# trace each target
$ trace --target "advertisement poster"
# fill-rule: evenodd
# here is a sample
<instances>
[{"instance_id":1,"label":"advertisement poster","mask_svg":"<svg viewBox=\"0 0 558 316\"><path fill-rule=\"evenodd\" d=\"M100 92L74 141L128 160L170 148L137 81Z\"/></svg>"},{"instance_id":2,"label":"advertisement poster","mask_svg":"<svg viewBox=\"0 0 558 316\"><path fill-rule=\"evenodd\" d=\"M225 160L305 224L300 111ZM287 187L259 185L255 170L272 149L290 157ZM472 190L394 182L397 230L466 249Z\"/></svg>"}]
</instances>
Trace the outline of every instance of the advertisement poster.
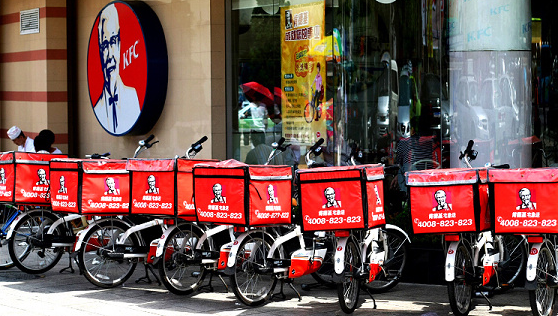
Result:
<instances>
[{"instance_id":1,"label":"advertisement poster","mask_svg":"<svg viewBox=\"0 0 558 316\"><path fill-rule=\"evenodd\" d=\"M326 138L326 101L325 96L326 80L326 58L335 51L331 40L324 36L325 18L325 5L324 1L281 7L281 45L282 51L281 88L286 98L282 102L283 124L283 137L292 142L297 142L303 145L311 145L320 138Z\"/></svg>"}]
</instances>

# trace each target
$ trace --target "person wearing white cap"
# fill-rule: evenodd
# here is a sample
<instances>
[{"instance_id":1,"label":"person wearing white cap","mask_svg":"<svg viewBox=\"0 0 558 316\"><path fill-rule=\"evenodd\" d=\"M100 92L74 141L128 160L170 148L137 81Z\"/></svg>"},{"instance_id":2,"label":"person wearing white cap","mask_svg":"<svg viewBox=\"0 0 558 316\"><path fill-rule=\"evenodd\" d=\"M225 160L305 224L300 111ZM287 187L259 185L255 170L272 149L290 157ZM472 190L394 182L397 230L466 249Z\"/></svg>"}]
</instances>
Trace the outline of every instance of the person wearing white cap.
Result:
<instances>
[{"instance_id":1,"label":"person wearing white cap","mask_svg":"<svg viewBox=\"0 0 558 316\"><path fill-rule=\"evenodd\" d=\"M34 141L32 138L26 136L20 128L16 126L12 126L8 131L7 134L10 139L17 145L18 145L18 151L25 152L35 152Z\"/></svg>"}]
</instances>

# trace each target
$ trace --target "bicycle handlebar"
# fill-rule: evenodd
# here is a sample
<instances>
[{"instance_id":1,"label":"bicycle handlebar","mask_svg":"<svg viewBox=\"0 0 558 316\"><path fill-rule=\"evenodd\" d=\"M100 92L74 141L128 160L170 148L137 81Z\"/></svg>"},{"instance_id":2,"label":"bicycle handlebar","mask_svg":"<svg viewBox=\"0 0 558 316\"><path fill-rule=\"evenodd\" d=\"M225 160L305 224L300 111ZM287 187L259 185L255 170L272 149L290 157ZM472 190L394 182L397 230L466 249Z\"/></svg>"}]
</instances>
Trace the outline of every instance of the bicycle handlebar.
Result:
<instances>
[{"instance_id":1,"label":"bicycle handlebar","mask_svg":"<svg viewBox=\"0 0 558 316\"><path fill-rule=\"evenodd\" d=\"M187 150L185 156L183 157L190 159L194 158L195 155L203 149L202 144L209 139L208 138L208 137L204 135L201 139L191 145L189 149Z\"/></svg>"},{"instance_id":2,"label":"bicycle handlebar","mask_svg":"<svg viewBox=\"0 0 558 316\"><path fill-rule=\"evenodd\" d=\"M148 143L153 140L155 136L152 133L148 138L144 140L140 140L138 143L139 146L137 148L134 154L133 158L136 158L139 154L145 150L150 148L155 144L159 142L160 141L156 141L152 143Z\"/></svg>"},{"instance_id":3,"label":"bicycle handlebar","mask_svg":"<svg viewBox=\"0 0 558 316\"><path fill-rule=\"evenodd\" d=\"M320 147L324 142L324 140L325 139L321 138L311 147L310 146L309 152L316 152L316 149Z\"/></svg>"},{"instance_id":4,"label":"bicycle handlebar","mask_svg":"<svg viewBox=\"0 0 558 316\"><path fill-rule=\"evenodd\" d=\"M472 148L474 144L474 142L473 140L469 140L467 147L464 152L460 152L459 160L460 158L460 160L464 158L465 156L469 156L472 151Z\"/></svg>"},{"instance_id":5,"label":"bicycle handlebar","mask_svg":"<svg viewBox=\"0 0 558 316\"><path fill-rule=\"evenodd\" d=\"M321 150L320 146L324 143L324 139L320 138L315 144L310 147L305 156L306 163L308 167L317 167L316 162L310 157L313 153L314 157L318 157L321 152Z\"/></svg>"},{"instance_id":6,"label":"bicycle handlebar","mask_svg":"<svg viewBox=\"0 0 558 316\"><path fill-rule=\"evenodd\" d=\"M271 145L273 149L268 157L268 158L264 165L269 165L269 164L272 160L274 158L282 153L286 151L286 149L292 144L287 144L286 146L282 146L282 145L285 141L285 137L281 137L278 142L275 142Z\"/></svg>"},{"instance_id":7,"label":"bicycle handlebar","mask_svg":"<svg viewBox=\"0 0 558 316\"><path fill-rule=\"evenodd\" d=\"M472 149L474 145L474 141L473 140L469 140L467 147L464 152L460 152L460 154L459 159L462 160L465 158L465 164L470 168L471 166L469 162L476 159L478 153L477 151Z\"/></svg>"},{"instance_id":8,"label":"bicycle handlebar","mask_svg":"<svg viewBox=\"0 0 558 316\"><path fill-rule=\"evenodd\" d=\"M500 165L494 165L490 166L493 168L504 169L509 169L510 167L510 165L508 164L502 164Z\"/></svg>"},{"instance_id":9,"label":"bicycle handlebar","mask_svg":"<svg viewBox=\"0 0 558 316\"><path fill-rule=\"evenodd\" d=\"M107 153L101 154L96 153L89 155L85 155L85 158L90 159L108 159L108 156L110 156L110 152L105 152Z\"/></svg>"},{"instance_id":10,"label":"bicycle handlebar","mask_svg":"<svg viewBox=\"0 0 558 316\"><path fill-rule=\"evenodd\" d=\"M151 135L143 142L148 143L152 140L153 140L154 136L152 133Z\"/></svg>"}]
</instances>

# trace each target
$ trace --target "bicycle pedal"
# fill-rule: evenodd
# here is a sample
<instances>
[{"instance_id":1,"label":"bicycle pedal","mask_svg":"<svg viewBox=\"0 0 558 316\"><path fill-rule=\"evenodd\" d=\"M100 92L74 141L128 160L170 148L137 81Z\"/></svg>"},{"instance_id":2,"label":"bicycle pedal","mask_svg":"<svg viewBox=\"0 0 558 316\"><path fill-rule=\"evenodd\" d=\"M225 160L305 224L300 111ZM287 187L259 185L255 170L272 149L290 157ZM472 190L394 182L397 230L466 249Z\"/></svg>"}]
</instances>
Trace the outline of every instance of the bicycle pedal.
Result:
<instances>
[{"instance_id":1,"label":"bicycle pedal","mask_svg":"<svg viewBox=\"0 0 558 316\"><path fill-rule=\"evenodd\" d=\"M113 252L109 252L105 254L107 258L115 260L120 260L124 259L124 255L126 254L119 252L120 253Z\"/></svg>"},{"instance_id":2,"label":"bicycle pedal","mask_svg":"<svg viewBox=\"0 0 558 316\"><path fill-rule=\"evenodd\" d=\"M196 249L195 252L200 254L202 259L219 259L220 255L220 253L219 251L201 250Z\"/></svg>"},{"instance_id":3,"label":"bicycle pedal","mask_svg":"<svg viewBox=\"0 0 558 316\"><path fill-rule=\"evenodd\" d=\"M45 238L45 241L49 241L52 243L71 243L75 242L76 237L74 236L50 236L50 238Z\"/></svg>"},{"instance_id":4,"label":"bicycle pedal","mask_svg":"<svg viewBox=\"0 0 558 316\"><path fill-rule=\"evenodd\" d=\"M272 266L275 268L287 268L291 266L291 259L278 259L272 258Z\"/></svg>"}]
</instances>

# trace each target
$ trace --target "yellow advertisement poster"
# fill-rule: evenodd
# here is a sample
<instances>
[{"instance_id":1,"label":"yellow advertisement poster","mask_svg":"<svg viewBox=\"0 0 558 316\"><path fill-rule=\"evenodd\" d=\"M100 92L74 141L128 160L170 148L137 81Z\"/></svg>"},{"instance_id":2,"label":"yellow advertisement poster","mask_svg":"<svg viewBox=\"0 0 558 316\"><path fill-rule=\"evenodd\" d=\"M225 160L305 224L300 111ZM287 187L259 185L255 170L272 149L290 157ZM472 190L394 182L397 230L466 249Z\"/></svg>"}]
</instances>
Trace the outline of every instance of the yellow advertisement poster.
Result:
<instances>
[{"instance_id":1,"label":"yellow advertisement poster","mask_svg":"<svg viewBox=\"0 0 558 316\"><path fill-rule=\"evenodd\" d=\"M281 44L282 52L281 71L282 81L281 85L283 95L282 102L283 124L283 136L287 141L300 143L302 145L311 145L320 138L326 138L326 102L325 98L326 60L327 49L324 39L325 15L325 0L306 4L294 5L281 8Z\"/></svg>"}]
</instances>

